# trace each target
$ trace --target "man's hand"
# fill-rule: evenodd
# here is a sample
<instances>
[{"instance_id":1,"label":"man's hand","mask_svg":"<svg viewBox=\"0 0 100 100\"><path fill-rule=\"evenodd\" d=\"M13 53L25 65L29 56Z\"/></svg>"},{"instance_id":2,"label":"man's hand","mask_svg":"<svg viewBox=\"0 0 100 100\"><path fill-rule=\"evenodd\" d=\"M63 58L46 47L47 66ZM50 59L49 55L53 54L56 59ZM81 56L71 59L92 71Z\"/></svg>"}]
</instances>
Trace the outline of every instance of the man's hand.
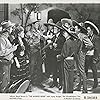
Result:
<instances>
[{"instance_id":1,"label":"man's hand","mask_svg":"<svg viewBox=\"0 0 100 100\"><path fill-rule=\"evenodd\" d=\"M57 61L61 61L63 59L61 55L59 54L56 56L57 60Z\"/></svg>"},{"instance_id":2,"label":"man's hand","mask_svg":"<svg viewBox=\"0 0 100 100\"><path fill-rule=\"evenodd\" d=\"M53 43L54 48L57 48L57 44L55 43Z\"/></svg>"},{"instance_id":3,"label":"man's hand","mask_svg":"<svg viewBox=\"0 0 100 100\"><path fill-rule=\"evenodd\" d=\"M1 56L5 56L9 55L9 54L14 52L17 48L18 45L13 45L11 48L7 49L4 51L3 51Z\"/></svg>"},{"instance_id":4,"label":"man's hand","mask_svg":"<svg viewBox=\"0 0 100 100\"><path fill-rule=\"evenodd\" d=\"M18 44L17 45L13 45L11 49L12 52L16 50L17 50Z\"/></svg>"}]
</instances>

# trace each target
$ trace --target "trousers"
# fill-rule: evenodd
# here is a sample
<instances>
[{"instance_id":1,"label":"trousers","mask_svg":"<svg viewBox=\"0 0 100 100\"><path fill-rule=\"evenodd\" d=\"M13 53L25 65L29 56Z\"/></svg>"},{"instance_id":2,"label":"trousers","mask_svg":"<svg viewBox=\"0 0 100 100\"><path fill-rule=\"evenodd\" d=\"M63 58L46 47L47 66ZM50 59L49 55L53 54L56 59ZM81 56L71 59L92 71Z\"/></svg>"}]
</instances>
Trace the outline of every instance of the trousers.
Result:
<instances>
[{"instance_id":1,"label":"trousers","mask_svg":"<svg viewBox=\"0 0 100 100\"><path fill-rule=\"evenodd\" d=\"M97 74L97 70L96 65L97 64L93 63L93 58L95 57L88 55L86 55L86 56L85 60L86 58L85 63L85 70L87 78L88 76L88 71L89 67L92 69L94 81L94 85L98 83Z\"/></svg>"},{"instance_id":2,"label":"trousers","mask_svg":"<svg viewBox=\"0 0 100 100\"><path fill-rule=\"evenodd\" d=\"M3 74L1 87L2 89L2 93L4 90L10 82L10 73L11 65L3 65Z\"/></svg>"},{"instance_id":3,"label":"trousers","mask_svg":"<svg viewBox=\"0 0 100 100\"><path fill-rule=\"evenodd\" d=\"M84 68L85 64L85 60L86 54L80 50L78 54L77 55L76 60L77 68L79 72L80 76L80 79L83 79L83 91L86 92L87 92L87 79L85 71L85 66ZM80 83L81 83L81 82L80 81ZM80 85L81 87L81 84Z\"/></svg>"},{"instance_id":4,"label":"trousers","mask_svg":"<svg viewBox=\"0 0 100 100\"><path fill-rule=\"evenodd\" d=\"M39 80L40 82L41 78L39 79L37 78L41 77L42 73L42 69L41 64L42 66L42 60L41 53L38 51L39 52L31 53L30 62L30 69L31 79L30 79L33 85L34 82L37 82L33 80Z\"/></svg>"},{"instance_id":5,"label":"trousers","mask_svg":"<svg viewBox=\"0 0 100 100\"><path fill-rule=\"evenodd\" d=\"M63 67L64 65L63 72L63 93L73 93L73 87L74 73L74 65L75 61L73 60L64 60L64 64Z\"/></svg>"}]
</instances>

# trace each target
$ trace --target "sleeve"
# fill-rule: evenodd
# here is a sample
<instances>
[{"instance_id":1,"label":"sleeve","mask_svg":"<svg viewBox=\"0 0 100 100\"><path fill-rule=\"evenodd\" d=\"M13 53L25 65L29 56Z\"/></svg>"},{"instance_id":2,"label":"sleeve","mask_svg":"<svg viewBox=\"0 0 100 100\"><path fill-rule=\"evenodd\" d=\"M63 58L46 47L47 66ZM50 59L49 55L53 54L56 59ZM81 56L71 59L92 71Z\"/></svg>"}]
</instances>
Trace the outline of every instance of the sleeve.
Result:
<instances>
[{"instance_id":1,"label":"sleeve","mask_svg":"<svg viewBox=\"0 0 100 100\"><path fill-rule=\"evenodd\" d=\"M63 46L62 53L61 54L63 57L64 58L68 57L70 50L70 46L69 46L67 41L66 41Z\"/></svg>"},{"instance_id":2,"label":"sleeve","mask_svg":"<svg viewBox=\"0 0 100 100\"><path fill-rule=\"evenodd\" d=\"M4 40L0 38L0 56L4 56L5 48L5 41Z\"/></svg>"},{"instance_id":3,"label":"sleeve","mask_svg":"<svg viewBox=\"0 0 100 100\"><path fill-rule=\"evenodd\" d=\"M30 47L24 38L23 40L25 48L25 52L29 55L30 49Z\"/></svg>"},{"instance_id":4,"label":"sleeve","mask_svg":"<svg viewBox=\"0 0 100 100\"><path fill-rule=\"evenodd\" d=\"M96 57L100 56L100 38L95 38L94 41L94 51L95 49L94 56Z\"/></svg>"},{"instance_id":5,"label":"sleeve","mask_svg":"<svg viewBox=\"0 0 100 100\"><path fill-rule=\"evenodd\" d=\"M93 44L90 39L86 36L84 36L83 39L83 41L87 49L89 49L93 48Z\"/></svg>"}]
</instances>

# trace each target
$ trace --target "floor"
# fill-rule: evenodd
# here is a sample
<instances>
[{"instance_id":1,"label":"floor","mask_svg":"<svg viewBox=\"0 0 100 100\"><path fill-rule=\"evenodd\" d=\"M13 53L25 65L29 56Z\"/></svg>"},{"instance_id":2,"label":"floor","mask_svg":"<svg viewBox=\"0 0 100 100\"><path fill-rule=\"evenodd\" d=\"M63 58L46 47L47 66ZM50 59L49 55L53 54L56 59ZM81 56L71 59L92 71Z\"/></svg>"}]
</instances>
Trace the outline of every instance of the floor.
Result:
<instances>
[{"instance_id":1,"label":"floor","mask_svg":"<svg viewBox=\"0 0 100 100\"><path fill-rule=\"evenodd\" d=\"M52 78L48 78L50 79L46 79L43 83L42 81L42 85L46 86L43 88L41 88L37 86L33 86L32 89L32 94L42 94L40 93L45 94L59 94L60 93L61 95L62 91L63 90L60 90L56 87L52 88L48 87L50 86L51 83L52 85ZM92 72L93 71L89 70L89 77L87 83L88 81L88 93L92 93L91 87L92 89L93 83ZM98 70L98 83L99 81L98 87L100 87L100 70ZM83 92L81 91L75 91L72 93L76 94L80 94ZM26 92L29 93L31 92Z\"/></svg>"}]
</instances>

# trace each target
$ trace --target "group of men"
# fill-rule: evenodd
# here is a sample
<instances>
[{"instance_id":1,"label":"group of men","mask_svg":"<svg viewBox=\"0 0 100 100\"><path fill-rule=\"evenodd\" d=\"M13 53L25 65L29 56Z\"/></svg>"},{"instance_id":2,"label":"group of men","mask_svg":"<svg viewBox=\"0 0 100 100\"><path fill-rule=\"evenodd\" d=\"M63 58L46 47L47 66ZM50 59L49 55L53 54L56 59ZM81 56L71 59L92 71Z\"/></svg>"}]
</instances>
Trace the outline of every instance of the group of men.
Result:
<instances>
[{"instance_id":1,"label":"group of men","mask_svg":"<svg viewBox=\"0 0 100 100\"><path fill-rule=\"evenodd\" d=\"M47 35L52 37L50 38L48 38L47 41L50 44L48 49L46 51L46 61L47 75L49 72L49 76L51 73L53 78L53 83L50 87L52 88L56 86L57 87L58 87L60 91L63 87L63 93L73 93L74 89L74 69L78 69L77 70L78 75L79 73L80 81L75 90L81 90L81 86L83 85L83 89L82 91L83 93L87 93L87 83L88 71L89 67L92 69L94 81L93 89L97 87L98 85L97 70L96 65L99 60L99 50L98 48L100 39L98 35L99 35L99 31L98 29L92 22L88 21L87 21L83 23L79 23L74 20L63 18L55 24L54 24L52 19L49 20L48 23L44 24L47 28L48 27ZM57 80L58 78L59 80L59 81Z\"/></svg>"},{"instance_id":2,"label":"group of men","mask_svg":"<svg viewBox=\"0 0 100 100\"><path fill-rule=\"evenodd\" d=\"M43 81L42 67L43 61L45 64L45 74L48 78L52 76L53 80L53 82L51 86L50 84L50 88L56 87L60 89L59 90L63 89L63 93L73 93L74 89L74 69L77 69L77 73L79 73L80 81L80 82L77 87L76 90L81 90L81 86L83 83L83 93L87 93L87 82L88 72L89 66L90 66L93 72L94 83L93 88L95 88L98 86L97 71L96 64L99 60L99 55L98 48L97 48L99 44L99 31L97 27L91 22L90 21L86 21L80 25L80 23L79 23L74 20L63 18L55 24L52 19L49 19L47 23L43 23L43 28L45 29L40 28L40 23L39 21L35 21L35 22L29 25L29 29L25 34L25 39L30 47L26 49L29 49L30 67L30 83L33 85L37 85L37 83L40 87L42 81ZM9 21L5 21L1 23L2 29L0 39L0 62L1 60L3 74L1 74L1 91L9 84L10 80L10 66L13 61L14 51L17 50L17 45L12 45L10 39L9 41L9 37L11 37L15 24L14 24ZM45 58L41 55L45 55ZM35 79L38 78L38 81Z\"/></svg>"}]
</instances>

